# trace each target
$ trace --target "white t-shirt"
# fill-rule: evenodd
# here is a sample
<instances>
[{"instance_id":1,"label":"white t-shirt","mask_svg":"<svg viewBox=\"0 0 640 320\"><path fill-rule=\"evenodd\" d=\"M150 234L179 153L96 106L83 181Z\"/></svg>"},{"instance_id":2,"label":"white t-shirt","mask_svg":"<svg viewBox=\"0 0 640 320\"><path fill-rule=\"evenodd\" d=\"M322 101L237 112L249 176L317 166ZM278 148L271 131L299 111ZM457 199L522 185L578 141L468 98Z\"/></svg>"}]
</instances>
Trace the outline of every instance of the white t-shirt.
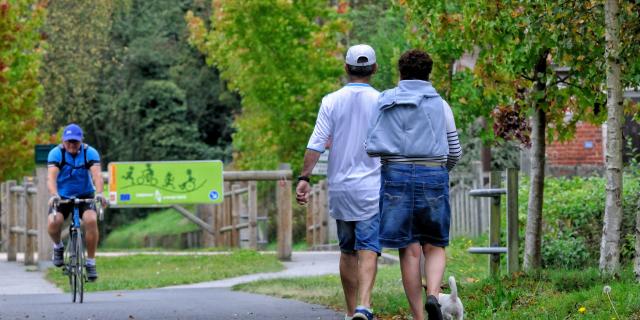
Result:
<instances>
[{"instance_id":1,"label":"white t-shirt","mask_svg":"<svg viewBox=\"0 0 640 320\"><path fill-rule=\"evenodd\" d=\"M327 171L329 196L329 212L333 218L346 221L355 221L366 220L379 213L380 168L380 159L369 157L364 148L369 122L374 110L377 106L379 92L367 84L357 83L351 83L338 90L325 96L322 101L313 133L306 148L320 152L324 152L326 143L330 140L331 144Z\"/></svg>"}]
</instances>

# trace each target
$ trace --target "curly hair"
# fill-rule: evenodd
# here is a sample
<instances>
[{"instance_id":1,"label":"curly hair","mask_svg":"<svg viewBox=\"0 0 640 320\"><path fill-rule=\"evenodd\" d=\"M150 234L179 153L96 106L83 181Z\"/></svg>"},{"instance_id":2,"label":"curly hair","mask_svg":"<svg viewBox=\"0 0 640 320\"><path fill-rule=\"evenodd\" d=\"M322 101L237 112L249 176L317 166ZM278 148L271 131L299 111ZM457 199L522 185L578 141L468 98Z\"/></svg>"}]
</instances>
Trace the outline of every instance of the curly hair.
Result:
<instances>
[{"instance_id":1,"label":"curly hair","mask_svg":"<svg viewBox=\"0 0 640 320\"><path fill-rule=\"evenodd\" d=\"M424 51L417 49L412 49L402 54L402 55L398 61L398 66L401 80L420 80L429 81L429 76L432 70L433 62L430 56Z\"/></svg>"}]
</instances>

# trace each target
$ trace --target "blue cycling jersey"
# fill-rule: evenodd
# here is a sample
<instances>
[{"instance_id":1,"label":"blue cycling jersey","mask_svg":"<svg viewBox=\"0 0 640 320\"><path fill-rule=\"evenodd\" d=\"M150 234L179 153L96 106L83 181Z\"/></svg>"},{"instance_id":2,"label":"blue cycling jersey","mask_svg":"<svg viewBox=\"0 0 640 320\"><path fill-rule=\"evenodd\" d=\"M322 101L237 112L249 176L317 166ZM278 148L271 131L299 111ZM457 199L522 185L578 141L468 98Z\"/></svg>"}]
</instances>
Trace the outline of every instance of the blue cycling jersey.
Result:
<instances>
[{"instance_id":1,"label":"blue cycling jersey","mask_svg":"<svg viewBox=\"0 0 640 320\"><path fill-rule=\"evenodd\" d=\"M66 163L60 169L57 179L58 192L61 197L66 198L87 196L93 194L95 191L89 169L85 166L84 151L85 146L83 143L78 153L74 156L68 152L64 152ZM48 160L48 166L59 166L62 159L62 152L59 146L49 151ZM100 165L100 157L98 152L92 147L88 146L86 150L86 155L88 167L95 165Z\"/></svg>"}]
</instances>

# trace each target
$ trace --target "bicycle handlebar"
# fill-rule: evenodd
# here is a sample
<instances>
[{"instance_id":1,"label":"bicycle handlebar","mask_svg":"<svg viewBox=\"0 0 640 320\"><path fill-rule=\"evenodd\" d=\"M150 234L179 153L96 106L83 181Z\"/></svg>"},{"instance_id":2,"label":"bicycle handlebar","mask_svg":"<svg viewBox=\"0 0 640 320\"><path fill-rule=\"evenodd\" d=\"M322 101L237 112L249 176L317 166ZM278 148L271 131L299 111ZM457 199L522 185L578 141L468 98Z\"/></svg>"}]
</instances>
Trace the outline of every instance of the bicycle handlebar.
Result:
<instances>
[{"instance_id":1,"label":"bicycle handlebar","mask_svg":"<svg viewBox=\"0 0 640 320\"><path fill-rule=\"evenodd\" d=\"M57 211L56 210L59 204L65 204L72 203L76 204L85 203L95 203L99 221L103 221L104 217L104 209L100 201L96 201L96 200L91 198L87 199L80 199L76 198L74 199L63 199L59 200L57 204L53 204L50 209L50 214Z\"/></svg>"}]
</instances>

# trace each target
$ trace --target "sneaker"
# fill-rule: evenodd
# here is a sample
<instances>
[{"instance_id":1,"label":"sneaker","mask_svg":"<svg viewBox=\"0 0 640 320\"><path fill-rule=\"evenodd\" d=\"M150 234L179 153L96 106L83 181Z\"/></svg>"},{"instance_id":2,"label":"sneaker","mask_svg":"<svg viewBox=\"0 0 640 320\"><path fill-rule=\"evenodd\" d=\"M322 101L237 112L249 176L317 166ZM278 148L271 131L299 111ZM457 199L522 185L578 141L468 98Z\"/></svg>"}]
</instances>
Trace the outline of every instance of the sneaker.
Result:
<instances>
[{"instance_id":1,"label":"sneaker","mask_svg":"<svg viewBox=\"0 0 640 320\"><path fill-rule=\"evenodd\" d=\"M354 314L352 318L354 320L373 320L374 316L370 309L367 308L362 306L358 306L355 310Z\"/></svg>"},{"instance_id":2,"label":"sneaker","mask_svg":"<svg viewBox=\"0 0 640 320\"><path fill-rule=\"evenodd\" d=\"M443 320L443 317L441 312L440 305L436 297L432 295L428 295L427 300L425 305L425 309L428 315L428 319L431 320Z\"/></svg>"},{"instance_id":3,"label":"sneaker","mask_svg":"<svg viewBox=\"0 0 640 320\"><path fill-rule=\"evenodd\" d=\"M62 267L64 264L64 247L56 249L54 247L53 254L53 262L54 266L58 267Z\"/></svg>"},{"instance_id":4,"label":"sneaker","mask_svg":"<svg viewBox=\"0 0 640 320\"><path fill-rule=\"evenodd\" d=\"M89 282L93 282L97 280L98 276L97 270L95 265L85 265L86 271L87 279Z\"/></svg>"}]
</instances>

